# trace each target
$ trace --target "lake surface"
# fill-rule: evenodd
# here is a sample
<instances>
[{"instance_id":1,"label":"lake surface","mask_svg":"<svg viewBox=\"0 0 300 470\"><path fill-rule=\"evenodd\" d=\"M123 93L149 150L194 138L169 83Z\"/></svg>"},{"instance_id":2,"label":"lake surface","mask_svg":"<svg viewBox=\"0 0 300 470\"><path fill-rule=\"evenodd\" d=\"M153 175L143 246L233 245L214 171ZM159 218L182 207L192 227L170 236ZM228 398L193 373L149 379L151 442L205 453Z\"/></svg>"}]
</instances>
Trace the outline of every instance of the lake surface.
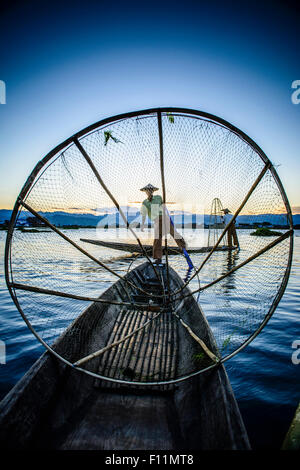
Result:
<instances>
[{"instance_id":1,"label":"lake surface","mask_svg":"<svg viewBox=\"0 0 300 470\"><path fill-rule=\"evenodd\" d=\"M246 348L225 363L226 368L248 432L253 449L280 448L300 398L300 366L292 363L292 354L296 351L292 347L293 342L300 339L299 321L300 245L300 231L296 231L294 239L294 252L291 273L286 290L274 314L264 329ZM15 268L17 282L34 281L34 285L76 293L87 292L87 285L89 295L97 296L116 280L112 274L108 273L89 259L77 258L73 251L69 252L56 238L51 242L53 234L23 234L19 233L15 242ZM6 344L6 364L0 364L0 399L4 396L24 374L45 349L25 325L11 298L5 284L3 259L6 234L3 230L0 234L0 289L1 307L0 340ZM239 274L222 283L212 292L218 299L213 307L217 306L220 314L220 324L225 325L225 315L228 310L228 302L232 302L230 310L236 319L242 307L249 310L255 295L258 306L268 302L268 289L271 294L275 277L268 279L263 256L261 266L252 272L250 267L243 276ZM56 314L61 305L56 298L36 295L36 302L31 301L34 294L20 292L20 298L37 325L44 339L50 343L63 331L69 322L86 306L86 302L70 301L71 308L67 309L65 317ZM131 258L116 251L89 245L89 252L103 261L123 276L131 265ZM226 335L214 320L215 312L211 305L212 295L202 293L200 299L207 317L211 324L215 335L222 342ZM213 269L204 271L201 281L206 283L220 275L224 266L228 268L226 255L222 253L217 256ZM240 262L250 253L252 240L248 233L240 231L239 238L247 237L247 249L241 250L236 259L231 260L231 267ZM81 229L64 231L71 238L77 241L80 237L87 238L94 238L93 230ZM185 277L186 267L183 257L173 257L171 263L181 276ZM270 260L267 268L274 273L282 267L277 264L280 258L284 264L285 258L274 257L274 263L270 267ZM197 289L199 280L195 278L191 284L192 289ZM263 295L258 292L259 285L263 286ZM109 232L103 232L103 237L109 238ZM244 326L244 320L238 324L242 330ZM25 262L29 254L31 262ZM234 341L230 347L236 347ZM257 316L258 323L262 318Z\"/></svg>"}]
</instances>

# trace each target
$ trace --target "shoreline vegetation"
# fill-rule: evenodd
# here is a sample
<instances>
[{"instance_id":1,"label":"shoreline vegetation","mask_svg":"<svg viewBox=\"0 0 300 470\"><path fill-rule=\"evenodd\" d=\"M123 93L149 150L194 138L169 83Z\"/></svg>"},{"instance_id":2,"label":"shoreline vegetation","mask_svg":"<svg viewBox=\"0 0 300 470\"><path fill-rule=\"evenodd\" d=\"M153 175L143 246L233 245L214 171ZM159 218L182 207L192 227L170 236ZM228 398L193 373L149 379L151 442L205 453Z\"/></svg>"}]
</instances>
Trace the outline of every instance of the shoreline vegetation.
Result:
<instances>
[{"instance_id":1,"label":"shoreline vegetation","mask_svg":"<svg viewBox=\"0 0 300 470\"><path fill-rule=\"evenodd\" d=\"M251 236L262 236L266 237L271 236L279 236L283 235L282 232L275 231L265 227L260 227L262 228L257 228L255 232L250 233Z\"/></svg>"}]
</instances>

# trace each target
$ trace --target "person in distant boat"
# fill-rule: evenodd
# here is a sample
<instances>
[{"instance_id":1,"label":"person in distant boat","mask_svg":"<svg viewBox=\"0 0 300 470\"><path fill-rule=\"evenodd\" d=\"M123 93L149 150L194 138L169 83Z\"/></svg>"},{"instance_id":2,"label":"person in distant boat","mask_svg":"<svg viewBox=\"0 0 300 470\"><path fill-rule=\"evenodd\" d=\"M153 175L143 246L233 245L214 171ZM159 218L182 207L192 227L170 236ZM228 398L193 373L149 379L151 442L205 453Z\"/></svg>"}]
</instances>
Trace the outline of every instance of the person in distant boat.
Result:
<instances>
[{"instance_id":1,"label":"person in distant boat","mask_svg":"<svg viewBox=\"0 0 300 470\"><path fill-rule=\"evenodd\" d=\"M162 237L170 233L178 245L180 249L186 248L186 243L182 237L172 224L163 203L162 197L159 195L153 195L153 193L159 189L150 184L149 184L139 190L146 192L147 198L143 201L141 209L142 218L141 231L144 231L145 220L147 215L154 223L154 232L153 255L156 264L161 264L163 252L162 245Z\"/></svg>"},{"instance_id":2,"label":"person in distant boat","mask_svg":"<svg viewBox=\"0 0 300 470\"><path fill-rule=\"evenodd\" d=\"M233 247L233 245L239 248L239 244L235 225L235 220L227 232L228 245L229 249ZM222 217L225 227L227 226L233 217L230 213L231 211L227 208L221 210L225 213Z\"/></svg>"}]
</instances>

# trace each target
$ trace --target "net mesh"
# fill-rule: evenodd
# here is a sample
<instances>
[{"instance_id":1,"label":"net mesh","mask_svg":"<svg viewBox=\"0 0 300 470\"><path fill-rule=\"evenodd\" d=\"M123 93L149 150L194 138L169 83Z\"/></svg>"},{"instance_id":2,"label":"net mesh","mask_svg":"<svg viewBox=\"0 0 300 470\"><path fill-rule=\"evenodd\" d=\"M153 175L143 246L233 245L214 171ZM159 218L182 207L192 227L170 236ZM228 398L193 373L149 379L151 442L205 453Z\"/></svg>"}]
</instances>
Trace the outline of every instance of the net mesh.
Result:
<instances>
[{"instance_id":1,"label":"net mesh","mask_svg":"<svg viewBox=\"0 0 300 470\"><path fill-rule=\"evenodd\" d=\"M52 157L36 175L24 198L29 210L21 206L14 224L10 247L9 277L12 283L51 291L45 294L13 287L13 294L26 318L42 340L51 346L66 328L91 304L91 298L97 298L123 276L132 271L146 259L143 253L136 258L132 254L82 241L88 239L139 245L137 239L144 245L153 243L153 221L146 219L148 226L144 232L140 232L142 200L147 196L139 189L150 183L158 188L161 195L164 183L166 192L166 205L174 224L187 243L193 268L189 270L183 254L168 255L166 261L187 284L209 323L219 356L224 359L240 348L260 327L279 299L285 284L291 256L291 239L286 238L248 263L231 273L234 268L256 254L291 228L288 215L289 211L280 185L272 167L268 169L252 192L251 188L266 164L256 148L237 133L219 122L187 112L162 112L162 149L160 145L157 113L149 113L117 120L96 128L79 139L80 144L91 160L104 186L100 184L95 172L78 147L73 143ZM240 211L235 226L239 249L228 250L229 239L226 233L220 243L221 250L215 250L201 268L208 253L198 249L215 246L225 227L221 209L228 208L234 215L248 194L249 198ZM207 367L207 361L198 361L178 367L181 377ZM141 291L123 282L123 301L127 302ZM202 333L195 317L189 327L201 337ZM82 297L86 299L65 298L54 295L54 291ZM36 213L57 228L67 239L36 217ZM227 276L204 290L199 289L230 272ZM167 245L177 246L171 236L167 235ZM174 317L178 330L184 329L178 318ZM279 233L260 235L268 228ZM139 336L147 343L147 330ZM197 344L196 356L200 357L203 352ZM89 371L94 368L92 360L85 367ZM163 180L161 169L161 150L163 150ZM112 329L117 317L107 322ZM78 329L74 328L72 333L75 342ZM113 203L110 194L117 200L119 209ZM112 335L107 330L105 343ZM125 332L118 330L119 337L125 336ZM173 287L173 295L181 289ZM172 369L172 380L177 378ZM125 225L128 220L130 231Z\"/></svg>"}]
</instances>

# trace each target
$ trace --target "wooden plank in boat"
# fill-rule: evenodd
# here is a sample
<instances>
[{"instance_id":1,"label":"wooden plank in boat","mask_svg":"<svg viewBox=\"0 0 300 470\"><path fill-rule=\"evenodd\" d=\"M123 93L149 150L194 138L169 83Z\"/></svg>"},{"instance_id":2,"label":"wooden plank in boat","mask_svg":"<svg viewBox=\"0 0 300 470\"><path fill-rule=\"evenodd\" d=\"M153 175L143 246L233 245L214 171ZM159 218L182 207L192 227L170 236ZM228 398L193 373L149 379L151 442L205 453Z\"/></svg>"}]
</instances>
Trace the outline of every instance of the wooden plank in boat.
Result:
<instances>
[{"instance_id":1,"label":"wooden plank in boat","mask_svg":"<svg viewBox=\"0 0 300 470\"><path fill-rule=\"evenodd\" d=\"M104 353L101 358L99 366L99 374L116 379L123 380L134 379L141 382L152 381L168 381L176 378L177 346L177 325L176 318L169 312L165 312L164 314L151 323L147 328L147 333L144 328L136 335ZM107 344L112 344L141 326L151 319L156 314L148 311L126 311L119 314L116 320ZM124 385L102 380L96 380L95 386L113 388L124 388ZM150 389L152 390L168 391L174 389L174 385L154 386ZM138 390L150 390L149 386L144 387L139 386ZM125 386L130 389L137 387L133 385Z\"/></svg>"}]
</instances>

